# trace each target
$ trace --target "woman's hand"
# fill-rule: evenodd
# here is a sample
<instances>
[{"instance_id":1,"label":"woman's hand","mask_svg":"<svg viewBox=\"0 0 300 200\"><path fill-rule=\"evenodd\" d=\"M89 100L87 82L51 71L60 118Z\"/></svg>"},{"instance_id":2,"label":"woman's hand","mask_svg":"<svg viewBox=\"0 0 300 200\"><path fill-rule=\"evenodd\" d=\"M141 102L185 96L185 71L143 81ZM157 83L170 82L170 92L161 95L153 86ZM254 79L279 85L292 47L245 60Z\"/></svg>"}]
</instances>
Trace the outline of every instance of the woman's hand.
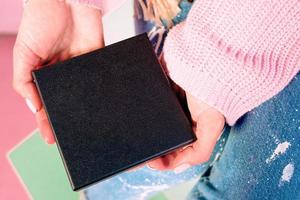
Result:
<instances>
[{"instance_id":1,"label":"woman's hand","mask_svg":"<svg viewBox=\"0 0 300 200\"><path fill-rule=\"evenodd\" d=\"M180 173L190 167L194 165L200 164L208 161L211 155L215 145L217 141L221 134L225 124L225 119L223 115L217 110L215 108L211 107L187 93L186 94L187 102L192 119L194 123L194 131L197 137L197 141L191 145L185 148L178 150L167 155L149 162L147 163L150 168L161 170L174 170L175 173Z\"/></svg>"},{"instance_id":2,"label":"woman's hand","mask_svg":"<svg viewBox=\"0 0 300 200\"><path fill-rule=\"evenodd\" d=\"M14 60L13 87L26 101L31 110L35 113L38 126L43 136L47 143L55 143L54 138L46 115L31 75L32 70L37 69L46 64L54 63L104 46L102 33L101 14L99 10L91 8L78 4L71 5L60 0L30 0L25 4L23 16L14 48Z\"/></svg>"}]
</instances>

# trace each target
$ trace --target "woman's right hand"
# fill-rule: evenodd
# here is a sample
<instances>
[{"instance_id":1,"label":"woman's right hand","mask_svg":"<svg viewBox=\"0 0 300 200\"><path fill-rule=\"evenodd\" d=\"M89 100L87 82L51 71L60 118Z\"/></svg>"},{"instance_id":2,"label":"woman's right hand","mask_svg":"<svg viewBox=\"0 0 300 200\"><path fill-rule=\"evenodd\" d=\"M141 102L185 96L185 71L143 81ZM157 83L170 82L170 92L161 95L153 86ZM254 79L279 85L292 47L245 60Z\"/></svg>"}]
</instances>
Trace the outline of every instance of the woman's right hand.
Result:
<instances>
[{"instance_id":1,"label":"woman's right hand","mask_svg":"<svg viewBox=\"0 0 300 200\"><path fill-rule=\"evenodd\" d=\"M41 67L46 64L54 63L63 60L100 48L104 46L103 37L101 17L101 12L96 9L87 7L80 4L69 4L62 0L28 0L24 7L23 17L21 23L14 48L13 57L14 64L13 69L13 88L25 99L27 104L35 114L38 126L46 142L50 144L55 142L53 134L43 106L40 99L31 74L32 71Z\"/></svg>"}]
</instances>

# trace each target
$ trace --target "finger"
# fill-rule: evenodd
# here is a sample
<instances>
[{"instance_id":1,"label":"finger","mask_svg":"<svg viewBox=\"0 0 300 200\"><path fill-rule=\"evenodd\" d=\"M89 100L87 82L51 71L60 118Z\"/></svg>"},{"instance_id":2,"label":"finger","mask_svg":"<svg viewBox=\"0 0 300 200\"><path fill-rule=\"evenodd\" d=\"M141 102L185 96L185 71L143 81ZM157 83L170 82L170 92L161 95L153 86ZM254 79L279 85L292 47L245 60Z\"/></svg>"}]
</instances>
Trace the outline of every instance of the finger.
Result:
<instances>
[{"instance_id":1,"label":"finger","mask_svg":"<svg viewBox=\"0 0 300 200\"><path fill-rule=\"evenodd\" d=\"M147 164L142 163L144 164L141 164L137 166L133 167L126 171L129 172L134 172L140 169L141 168L142 168Z\"/></svg>"},{"instance_id":2,"label":"finger","mask_svg":"<svg viewBox=\"0 0 300 200\"><path fill-rule=\"evenodd\" d=\"M34 83L33 84L33 79L31 73L39 64L40 60L40 58L31 51L26 45L22 43L17 39L14 49L13 61L13 86L16 91L17 92L24 98L28 99L32 104L35 109L34 110L35 112L41 109L42 105L41 101Z\"/></svg>"},{"instance_id":3,"label":"finger","mask_svg":"<svg viewBox=\"0 0 300 200\"><path fill-rule=\"evenodd\" d=\"M157 158L153 160L147 162L147 164L149 167L149 168L157 170L168 170L172 169L172 163L176 157L178 153L178 151L174 151L174 152L168 154Z\"/></svg>"},{"instance_id":4,"label":"finger","mask_svg":"<svg viewBox=\"0 0 300 200\"><path fill-rule=\"evenodd\" d=\"M181 165L186 164L195 165L206 162L209 160L216 143L222 132L225 122L224 118L222 116L219 112L212 108L211 108L199 115L197 122L197 127L195 132L197 140L192 146L187 148L180 152L176 158L172 163L175 168Z\"/></svg>"},{"instance_id":5,"label":"finger","mask_svg":"<svg viewBox=\"0 0 300 200\"><path fill-rule=\"evenodd\" d=\"M46 142L46 143L50 144L54 144L55 142L54 134L53 134L51 126L49 122L45 111L43 107L41 110L36 113L36 118L37 124L43 138Z\"/></svg>"},{"instance_id":6,"label":"finger","mask_svg":"<svg viewBox=\"0 0 300 200\"><path fill-rule=\"evenodd\" d=\"M166 170L168 167L169 166L165 163L167 162L164 158L160 157L158 158L147 162L147 166L151 169L158 170Z\"/></svg>"}]
</instances>

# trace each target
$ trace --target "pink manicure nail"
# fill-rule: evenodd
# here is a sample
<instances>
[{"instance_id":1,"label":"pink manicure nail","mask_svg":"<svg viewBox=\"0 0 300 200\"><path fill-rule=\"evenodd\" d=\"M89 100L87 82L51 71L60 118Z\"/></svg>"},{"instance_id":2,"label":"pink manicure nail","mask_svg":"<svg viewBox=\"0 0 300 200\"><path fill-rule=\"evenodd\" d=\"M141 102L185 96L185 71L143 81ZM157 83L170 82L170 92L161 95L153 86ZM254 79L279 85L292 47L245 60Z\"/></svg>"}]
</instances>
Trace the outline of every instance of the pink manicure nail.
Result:
<instances>
[{"instance_id":1,"label":"pink manicure nail","mask_svg":"<svg viewBox=\"0 0 300 200\"><path fill-rule=\"evenodd\" d=\"M148 168L152 170L156 170L153 168L147 163L146 165L147 167Z\"/></svg>"},{"instance_id":2,"label":"pink manicure nail","mask_svg":"<svg viewBox=\"0 0 300 200\"><path fill-rule=\"evenodd\" d=\"M32 112L35 113L37 112L37 110L29 99L26 98L25 100L27 105Z\"/></svg>"},{"instance_id":3,"label":"pink manicure nail","mask_svg":"<svg viewBox=\"0 0 300 200\"><path fill-rule=\"evenodd\" d=\"M174 173L177 174L184 172L186 170L191 167L191 165L187 163L183 163L185 164L182 164L178 166L174 169Z\"/></svg>"}]
</instances>

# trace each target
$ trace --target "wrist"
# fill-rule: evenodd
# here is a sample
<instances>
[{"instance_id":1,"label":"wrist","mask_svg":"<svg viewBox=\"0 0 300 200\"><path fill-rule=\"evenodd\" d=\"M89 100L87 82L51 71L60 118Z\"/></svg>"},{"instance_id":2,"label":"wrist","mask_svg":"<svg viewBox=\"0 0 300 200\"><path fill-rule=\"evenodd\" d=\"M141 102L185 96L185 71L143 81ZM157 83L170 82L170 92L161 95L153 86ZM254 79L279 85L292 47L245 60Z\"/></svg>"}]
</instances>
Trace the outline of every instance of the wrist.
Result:
<instances>
[{"instance_id":1,"label":"wrist","mask_svg":"<svg viewBox=\"0 0 300 200\"><path fill-rule=\"evenodd\" d=\"M96 9L102 13L103 8L102 4L102 0L65 0L69 5L73 5L73 6L75 5L76 7L76 5L84 7L91 9Z\"/></svg>"}]
</instances>

